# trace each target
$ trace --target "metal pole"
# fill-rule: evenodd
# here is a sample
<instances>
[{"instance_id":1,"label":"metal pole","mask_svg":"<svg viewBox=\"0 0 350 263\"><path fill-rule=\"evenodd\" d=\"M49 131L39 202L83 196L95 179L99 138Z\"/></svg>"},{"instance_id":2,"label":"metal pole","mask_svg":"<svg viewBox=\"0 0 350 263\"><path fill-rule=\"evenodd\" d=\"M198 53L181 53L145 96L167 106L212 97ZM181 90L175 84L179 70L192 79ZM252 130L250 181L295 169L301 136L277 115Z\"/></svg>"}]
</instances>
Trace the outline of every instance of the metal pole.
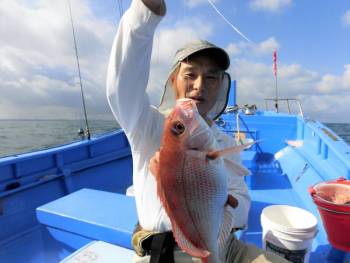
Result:
<instances>
[{"instance_id":1,"label":"metal pole","mask_svg":"<svg viewBox=\"0 0 350 263\"><path fill-rule=\"evenodd\" d=\"M275 78L275 109L277 113L279 112L278 105L278 93L277 76L277 53L276 48L273 53L273 66Z\"/></svg>"},{"instance_id":2,"label":"metal pole","mask_svg":"<svg viewBox=\"0 0 350 263\"><path fill-rule=\"evenodd\" d=\"M291 114L290 106L289 99L287 99L287 103L288 109L289 114Z\"/></svg>"},{"instance_id":3,"label":"metal pole","mask_svg":"<svg viewBox=\"0 0 350 263\"><path fill-rule=\"evenodd\" d=\"M275 100L275 108L277 113L279 112L278 105L278 93L277 78L277 73L275 76L275 97L276 95Z\"/></svg>"}]
</instances>

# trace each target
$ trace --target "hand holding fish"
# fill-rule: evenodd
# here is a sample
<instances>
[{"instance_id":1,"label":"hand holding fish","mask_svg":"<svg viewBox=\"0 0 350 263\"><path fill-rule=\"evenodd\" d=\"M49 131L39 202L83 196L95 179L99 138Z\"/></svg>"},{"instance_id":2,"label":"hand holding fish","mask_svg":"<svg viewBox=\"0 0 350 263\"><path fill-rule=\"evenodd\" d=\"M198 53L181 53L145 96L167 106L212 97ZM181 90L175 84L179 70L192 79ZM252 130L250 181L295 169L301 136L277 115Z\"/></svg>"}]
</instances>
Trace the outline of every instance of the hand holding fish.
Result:
<instances>
[{"instance_id":1,"label":"hand holding fish","mask_svg":"<svg viewBox=\"0 0 350 263\"><path fill-rule=\"evenodd\" d=\"M236 208L238 205L238 200L230 194L228 194L228 197L225 205L227 205L225 206L229 205L233 208Z\"/></svg>"}]
</instances>

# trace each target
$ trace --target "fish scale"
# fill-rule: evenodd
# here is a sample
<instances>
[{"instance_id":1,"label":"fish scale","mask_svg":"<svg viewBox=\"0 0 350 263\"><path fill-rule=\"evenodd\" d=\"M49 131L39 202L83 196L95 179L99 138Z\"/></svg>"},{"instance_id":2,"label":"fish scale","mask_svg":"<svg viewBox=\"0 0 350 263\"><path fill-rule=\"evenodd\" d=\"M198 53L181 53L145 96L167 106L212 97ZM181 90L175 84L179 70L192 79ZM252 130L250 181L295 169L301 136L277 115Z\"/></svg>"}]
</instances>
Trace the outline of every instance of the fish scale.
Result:
<instances>
[{"instance_id":1,"label":"fish scale","mask_svg":"<svg viewBox=\"0 0 350 263\"><path fill-rule=\"evenodd\" d=\"M194 256L203 256L207 250L213 255L209 258L216 257L212 262L218 262L218 246L217 244L224 206L227 196L227 182L225 174L220 171L223 163L218 160L212 160L208 161L204 152L188 150L181 155L177 149L172 152L166 151L160 151L160 156L174 156L172 161L177 163L176 168L172 172L166 171L167 176L163 175L161 168L159 182L162 187L163 197L161 199L172 223L172 225L178 227L178 234L174 233L177 241L182 249ZM203 251L201 255L193 251L189 248L188 243L189 243ZM160 167L162 164L162 158L160 158ZM180 244L188 244L182 246Z\"/></svg>"}]
</instances>

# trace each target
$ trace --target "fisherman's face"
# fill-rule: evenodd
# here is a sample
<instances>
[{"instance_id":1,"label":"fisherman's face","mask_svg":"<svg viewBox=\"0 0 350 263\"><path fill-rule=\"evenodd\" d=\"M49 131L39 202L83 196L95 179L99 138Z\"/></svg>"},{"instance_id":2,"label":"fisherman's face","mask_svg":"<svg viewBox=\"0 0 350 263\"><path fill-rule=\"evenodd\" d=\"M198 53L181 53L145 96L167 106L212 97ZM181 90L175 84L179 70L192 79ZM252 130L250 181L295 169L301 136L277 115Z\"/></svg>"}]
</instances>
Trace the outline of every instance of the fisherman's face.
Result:
<instances>
[{"instance_id":1,"label":"fisherman's face","mask_svg":"<svg viewBox=\"0 0 350 263\"><path fill-rule=\"evenodd\" d=\"M217 99L223 79L223 72L211 58L203 55L198 55L181 62L179 68L172 77L172 83L175 90L176 97L177 99L186 98L190 98L195 102L199 112L203 118L207 119L207 114L214 105Z\"/></svg>"}]
</instances>

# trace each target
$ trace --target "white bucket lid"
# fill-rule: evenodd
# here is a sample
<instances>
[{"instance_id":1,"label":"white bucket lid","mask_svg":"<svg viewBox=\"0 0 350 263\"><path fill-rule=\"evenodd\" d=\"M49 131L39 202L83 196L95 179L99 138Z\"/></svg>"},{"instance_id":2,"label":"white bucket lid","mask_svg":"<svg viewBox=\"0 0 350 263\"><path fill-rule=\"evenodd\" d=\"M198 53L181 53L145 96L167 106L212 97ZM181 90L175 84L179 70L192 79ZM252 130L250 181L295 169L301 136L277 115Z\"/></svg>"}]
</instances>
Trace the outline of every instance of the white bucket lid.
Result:
<instances>
[{"instance_id":1,"label":"white bucket lid","mask_svg":"<svg viewBox=\"0 0 350 263\"><path fill-rule=\"evenodd\" d=\"M288 233L313 233L317 231L317 220L315 216L309 212L303 209L296 207L285 205L273 205L267 207L263 209L261 216L261 221L263 228L268 228L273 230L280 231Z\"/></svg>"}]
</instances>

